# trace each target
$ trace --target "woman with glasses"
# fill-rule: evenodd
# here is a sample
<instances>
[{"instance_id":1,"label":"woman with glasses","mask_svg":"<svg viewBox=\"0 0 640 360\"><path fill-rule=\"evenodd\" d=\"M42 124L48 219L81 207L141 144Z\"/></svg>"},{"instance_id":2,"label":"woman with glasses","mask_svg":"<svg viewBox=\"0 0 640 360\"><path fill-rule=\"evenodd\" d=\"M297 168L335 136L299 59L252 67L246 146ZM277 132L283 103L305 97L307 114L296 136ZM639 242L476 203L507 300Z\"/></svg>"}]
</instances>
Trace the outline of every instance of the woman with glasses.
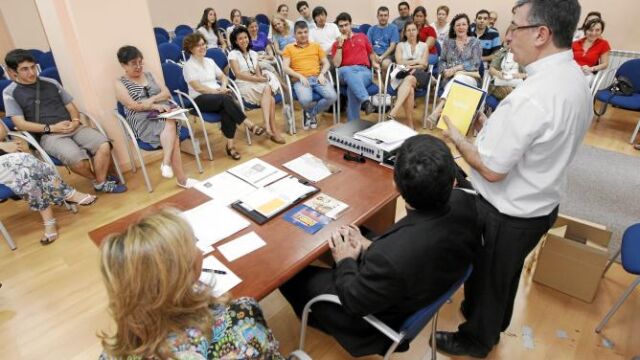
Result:
<instances>
[{"instance_id":1,"label":"woman with glasses","mask_svg":"<svg viewBox=\"0 0 640 360\"><path fill-rule=\"evenodd\" d=\"M178 186L185 188L191 188L197 181L186 176L181 161L179 133L180 127L180 119L176 118L163 119L158 117L159 113L167 112L175 106L169 102L171 96L167 87L158 83L150 72L144 72L143 55L135 46L124 46L119 49L117 54L118 60L124 71L124 75L116 81L116 97L119 103L123 105L126 119L137 139L147 143L156 148L161 146L163 153L163 157L160 168L162 177L167 178L176 177Z\"/></svg>"}]
</instances>

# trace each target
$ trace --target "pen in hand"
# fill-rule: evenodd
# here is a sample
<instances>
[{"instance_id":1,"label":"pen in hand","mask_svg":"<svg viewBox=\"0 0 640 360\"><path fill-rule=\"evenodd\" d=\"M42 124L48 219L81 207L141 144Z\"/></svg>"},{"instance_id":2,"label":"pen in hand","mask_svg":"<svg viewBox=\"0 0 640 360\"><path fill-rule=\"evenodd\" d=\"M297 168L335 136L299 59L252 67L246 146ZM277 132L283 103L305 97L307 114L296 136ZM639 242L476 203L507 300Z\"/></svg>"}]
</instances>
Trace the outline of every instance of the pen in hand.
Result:
<instances>
[{"instance_id":1,"label":"pen in hand","mask_svg":"<svg viewBox=\"0 0 640 360\"><path fill-rule=\"evenodd\" d=\"M204 268L203 267L202 272L213 273L222 275L226 275L227 273L226 271L213 269Z\"/></svg>"}]
</instances>

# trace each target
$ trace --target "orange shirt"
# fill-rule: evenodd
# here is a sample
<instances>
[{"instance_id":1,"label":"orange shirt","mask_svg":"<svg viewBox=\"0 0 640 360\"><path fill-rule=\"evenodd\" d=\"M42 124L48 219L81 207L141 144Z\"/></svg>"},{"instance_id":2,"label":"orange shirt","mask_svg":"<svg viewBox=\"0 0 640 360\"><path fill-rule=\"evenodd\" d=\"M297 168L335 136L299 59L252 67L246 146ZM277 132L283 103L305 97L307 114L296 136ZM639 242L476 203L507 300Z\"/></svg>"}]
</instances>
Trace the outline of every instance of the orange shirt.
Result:
<instances>
[{"instance_id":1,"label":"orange shirt","mask_svg":"<svg viewBox=\"0 0 640 360\"><path fill-rule=\"evenodd\" d=\"M286 46L283 52L283 57L290 58L290 68L296 72L301 74L306 77L313 76L317 76L320 74L322 59L327 56L318 43L310 42L302 48L295 43L290 44Z\"/></svg>"}]
</instances>

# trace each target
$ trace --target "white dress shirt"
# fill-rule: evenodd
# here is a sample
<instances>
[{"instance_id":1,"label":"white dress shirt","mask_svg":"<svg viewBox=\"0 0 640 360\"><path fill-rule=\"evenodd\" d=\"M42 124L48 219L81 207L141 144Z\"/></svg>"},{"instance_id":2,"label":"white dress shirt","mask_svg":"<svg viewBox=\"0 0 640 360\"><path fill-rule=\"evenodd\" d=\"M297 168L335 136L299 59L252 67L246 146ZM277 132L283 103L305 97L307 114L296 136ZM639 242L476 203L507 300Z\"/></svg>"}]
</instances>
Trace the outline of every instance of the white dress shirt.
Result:
<instances>
[{"instance_id":1,"label":"white dress shirt","mask_svg":"<svg viewBox=\"0 0 640 360\"><path fill-rule=\"evenodd\" d=\"M326 54L330 54L331 47L336 40L341 34L336 24L327 22L323 28L316 27L310 30L310 41L314 42L319 43L321 47Z\"/></svg>"},{"instance_id":2,"label":"white dress shirt","mask_svg":"<svg viewBox=\"0 0 640 360\"><path fill-rule=\"evenodd\" d=\"M192 88L190 82L196 80L200 82L203 85L213 89L221 88L219 82L218 84L217 78L221 77L223 74L216 64L212 59L205 57L202 64L192 55L183 68L183 76L188 85L189 93L190 97L195 98L202 94Z\"/></svg>"},{"instance_id":3,"label":"white dress shirt","mask_svg":"<svg viewBox=\"0 0 640 360\"><path fill-rule=\"evenodd\" d=\"M572 51L568 50L540 59L526 67L527 80L502 101L478 135L476 143L483 164L494 172L507 174L503 180L491 183L474 170L471 171L472 182L477 192L502 213L517 217L528 218L548 215L559 203L566 181L566 172L591 123L592 115L592 104L588 85L581 70L573 59Z\"/></svg>"}]
</instances>

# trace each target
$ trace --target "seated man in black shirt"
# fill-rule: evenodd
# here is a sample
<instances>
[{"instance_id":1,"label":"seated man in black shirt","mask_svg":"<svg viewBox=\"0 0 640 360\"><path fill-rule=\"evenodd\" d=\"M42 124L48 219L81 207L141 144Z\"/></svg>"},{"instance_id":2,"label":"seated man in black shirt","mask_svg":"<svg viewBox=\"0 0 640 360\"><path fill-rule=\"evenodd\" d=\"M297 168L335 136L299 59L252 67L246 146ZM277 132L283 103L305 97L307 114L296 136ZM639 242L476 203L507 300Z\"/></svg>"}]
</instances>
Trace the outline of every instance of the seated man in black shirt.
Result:
<instances>
[{"instance_id":1,"label":"seated man in black shirt","mask_svg":"<svg viewBox=\"0 0 640 360\"><path fill-rule=\"evenodd\" d=\"M396 186L406 203L407 215L382 235L371 240L366 239L355 226L344 227L335 232L328 241L336 266L332 269L309 266L286 283L280 289L299 317L305 304L315 296L328 293L338 295L343 307L331 303L317 303L313 305L309 323L333 336L353 356L385 353L392 341L361 318L371 313L395 330L414 312L433 302L463 276L480 244L480 234L477 226L474 196L454 187L456 167L449 149L441 140L429 135L418 135L406 140L398 151L394 175ZM409 344L401 344L398 350L406 351Z\"/></svg>"},{"instance_id":2,"label":"seated man in black shirt","mask_svg":"<svg viewBox=\"0 0 640 360\"><path fill-rule=\"evenodd\" d=\"M36 61L28 50L16 49L9 52L5 58L8 71L15 81L3 90L3 98L7 116L11 117L16 126L21 130L33 133L38 137L40 145L48 154L57 158L74 172L93 181L94 189L101 192L120 193L128 190L125 186L107 178L111 160L111 145L108 139L99 131L81 124L79 112L73 103L73 99L56 80L45 78L40 78L37 73ZM93 160L93 172L89 163L89 155Z\"/></svg>"}]
</instances>

